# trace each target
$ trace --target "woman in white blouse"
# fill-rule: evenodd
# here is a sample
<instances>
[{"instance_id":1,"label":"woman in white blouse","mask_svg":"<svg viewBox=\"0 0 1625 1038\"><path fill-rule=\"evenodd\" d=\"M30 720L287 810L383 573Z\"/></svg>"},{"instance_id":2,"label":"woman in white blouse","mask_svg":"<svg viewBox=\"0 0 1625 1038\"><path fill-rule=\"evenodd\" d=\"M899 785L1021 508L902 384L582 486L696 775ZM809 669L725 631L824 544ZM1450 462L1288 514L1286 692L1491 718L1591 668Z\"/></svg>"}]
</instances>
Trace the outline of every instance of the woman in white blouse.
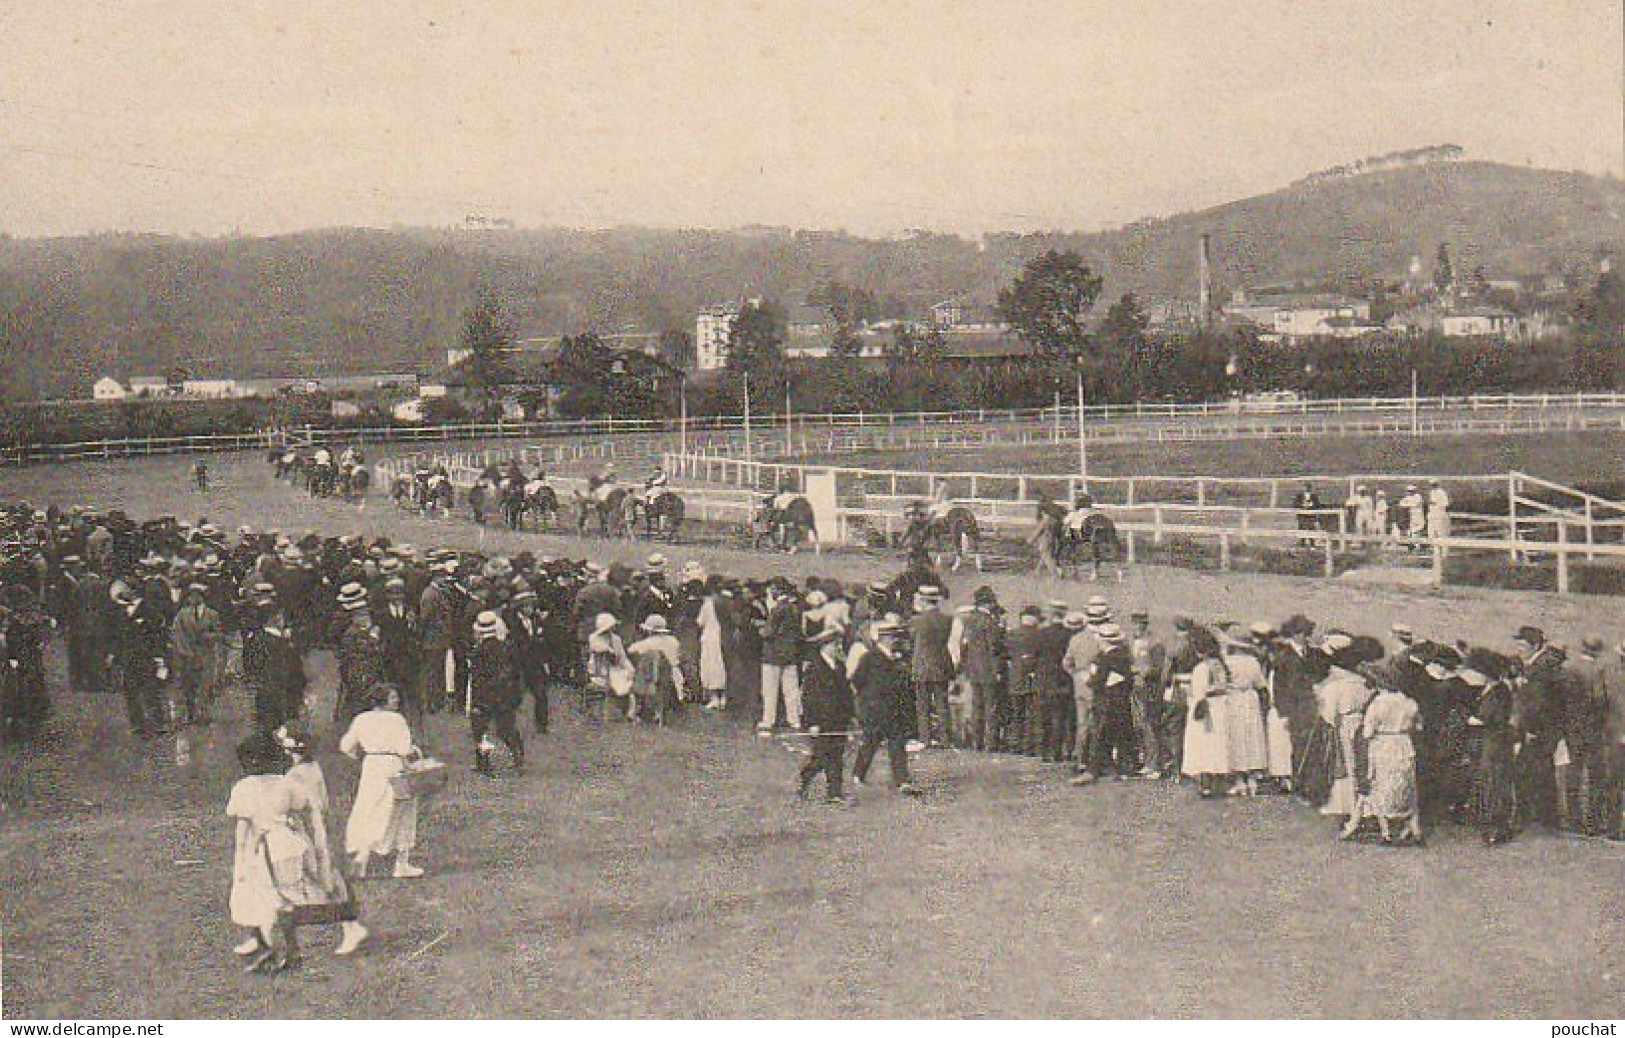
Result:
<instances>
[{"instance_id":1,"label":"woman in white blouse","mask_svg":"<svg viewBox=\"0 0 1625 1038\"><path fill-rule=\"evenodd\" d=\"M390 686L375 687L372 708L355 717L340 743L340 751L363 762L356 796L346 828L346 851L352 856L354 877L365 879L372 857L395 854L394 878L418 878L424 873L409 860L417 838L418 800L397 798L390 781L404 770L408 762L420 756L405 718L399 711L399 693Z\"/></svg>"}]
</instances>

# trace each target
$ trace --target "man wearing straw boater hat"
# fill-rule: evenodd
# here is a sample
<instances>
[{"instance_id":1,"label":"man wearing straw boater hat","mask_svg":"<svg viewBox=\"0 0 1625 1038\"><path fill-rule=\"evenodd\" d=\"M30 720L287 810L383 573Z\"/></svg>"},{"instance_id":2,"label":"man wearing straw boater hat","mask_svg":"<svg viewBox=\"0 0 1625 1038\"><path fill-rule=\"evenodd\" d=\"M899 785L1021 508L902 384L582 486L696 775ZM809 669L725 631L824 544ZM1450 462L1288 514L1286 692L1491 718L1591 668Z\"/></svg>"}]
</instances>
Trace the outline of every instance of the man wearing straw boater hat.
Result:
<instances>
[{"instance_id":1,"label":"man wearing straw boater hat","mask_svg":"<svg viewBox=\"0 0 1625 1038\"><path fill-rule=\"evenodd\" d=\"M481 611L472 625L473 642L468 658L469 679L466 706L475 753L475 770L482 775L493 774L487 732L493 730L509 750L516 774L524 772L524 744L515 723L521 692L506 639L507 627L495 611Z\"/></svg>"},{"instance_id":2,"label":"man wearing straw boater hat","mask_svg":"<svg viewBox=\"0 0 1625 1038\"><path fill-rule=\"evenodd\" d=\"M863 786L875 753L883 743L887 749L893 785L897 792L909 795L919 792L909 774L907 745L912 703L907 665L901 654L908 631L896 614L889 613L870 626L864 638L854 645L847 658L847 675L852 684L863 735L854 768L854 781Z\"/></svg>"},{"instance_id":3,"label":"man wearing straw boater hat","mask_svg":"<svg viewBox=\"0 0 1625 1038\"><path fill-rule=\"evenodd\" d=\"M220 615L204 602L209 586L197 579L187 585L183 606L176 614L170 625L170 660L176 688L180 694L184 720L189 724L210 722L223 668L224 638Z\"/></svg>"},{"instance_id":4,"label":"man wearing straw boater hat","mask_svg":"<svg viewBox=\"0 0 1625 1038\"><path fill-rule=\"evenodd\" d=\"M798 796L806 800L812 783L821 772L826 779L826 803L843 804L844 751L854 710L851 686L846 674L845 627L838 619L826 618L819 629L808 639L814 651L806 662L802 686L804 718L810 733L810 754L798 775Z\"/></svg>"},{"instance_id":5,"label":"man wearing straw boater hat","mask_svg":"<svg viewBox=\"0 0 1625 1038\"><path fill-rule=\"evenodd\" d=\"M368 608L367 594L361 583L351 582L342 586L336 599L342 613L340 637L337 652L339 667L339 688L335 711L335 727L346 728L352 719L367 708L371 688L382 681L381 654L377 628L373 625Z\"/></svg>"}]
</instances>

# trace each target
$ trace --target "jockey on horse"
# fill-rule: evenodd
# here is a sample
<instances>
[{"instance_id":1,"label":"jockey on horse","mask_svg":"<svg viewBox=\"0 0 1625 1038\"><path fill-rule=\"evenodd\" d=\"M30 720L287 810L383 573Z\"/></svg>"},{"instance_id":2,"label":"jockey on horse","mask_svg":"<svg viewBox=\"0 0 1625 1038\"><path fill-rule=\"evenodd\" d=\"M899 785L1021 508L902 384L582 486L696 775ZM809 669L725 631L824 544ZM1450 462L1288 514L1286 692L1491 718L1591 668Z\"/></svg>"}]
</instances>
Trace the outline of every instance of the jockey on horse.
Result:
<instances>
[{"instance_id":1,"label":"jockey on horse","mask_svg":"<svg viewBox=\"0 0 1625 1038\"><path fill-rule=\"evenodd\" d=\"M1097 510L1093 504L1091 495L1084 491L1076 497L1073 508L1063 517L1063 529L1073 540L1082 539L1084 530L1090 515L1095 514Z\"/></svg>"},{"instance_id":2,"label":"jockey on horse","mask_svg":"<svg viewBox=\"0 0 1625 1038\"><path fill-rule=\"evenodd\" d=\"M589 477L587 491L593 502L600 503L606 502L618 479L613 461L606 463L599 472Z\"/></svg>"},{"instance_id":3,"label":"jockey on horse","mask_svg":"<svg viewBox=\"0 0 1625 1038\"><path fill-rule=\"evenodd\" d=\"M663 494L671 492L669 486L669 477L658 464L649 477L645 481L641 496L645 506L652 506Z\"/></svg>"}]
</instances>

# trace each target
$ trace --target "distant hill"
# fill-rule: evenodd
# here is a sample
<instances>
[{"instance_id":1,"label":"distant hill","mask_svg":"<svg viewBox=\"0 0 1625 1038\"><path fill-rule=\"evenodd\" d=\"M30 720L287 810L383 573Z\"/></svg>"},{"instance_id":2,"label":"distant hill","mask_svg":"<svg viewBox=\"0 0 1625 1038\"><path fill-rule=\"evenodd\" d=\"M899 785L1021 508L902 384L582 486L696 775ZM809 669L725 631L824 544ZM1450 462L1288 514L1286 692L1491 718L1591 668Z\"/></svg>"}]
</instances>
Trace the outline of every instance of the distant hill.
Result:
<instances>
[{"instance_id":1,"label":"distant hill","mask_svg":"<svg viewBox=\"0 0 1625 1038\"><path fill-rule=\"evenodd\" d=\"M783 230L325 230L277 237L201 239L132 235L36 240L0 238L0 390L12 398L84 394L98 376L161 375L179 366L197 377L293 376L433 368L457 335L461 317L482 280L493 284L506 300L522 335L690 327L697 308L752 293L792 302L832 278L868 288L892 316L919 317L935 302L955 295L991 296L1031 256L1049 247L1076 248L1092 258L1107 276L1107 301L1124 291L1194 297L1197 237L1211 233L1216 285L1222 289L1299 279L1361 279L1402 274L1413 255L1429 265L1440 241L1448 241L1458 271L1592 270L1598 252L1625 246L1625 184L1586 175L1456 161L1311 180L1259 197L1099 234L994 235L980 242L938 233L877 241L839 233Z\"/></svg>"},{"instance_id":2,"label":"distant hill","mask_svg":"<svg viewBox=\"0 0 1625 1038\"><path fill-rule=\"evenodd\" d=\"M1448 242L1455 269L1462 275L1481 265L1489 272L1556 272L1562 267L1590 273L1600 252L1618 253L1625 244L1625 183L1583 174L1470 162L1443 162L1362 174L1315 178L1273 193L1165 219L1143 221L1120 230L1078 240L1078 247L1101 263L1108 275L1108 289L1189 295L1194 292L1197 242L1202 232L1212 235L1213 281L1224 288L1311 279L1359 281L1403 275L1414 256L1430 271L1439 243Z\"/></svg>"}]
</instances>

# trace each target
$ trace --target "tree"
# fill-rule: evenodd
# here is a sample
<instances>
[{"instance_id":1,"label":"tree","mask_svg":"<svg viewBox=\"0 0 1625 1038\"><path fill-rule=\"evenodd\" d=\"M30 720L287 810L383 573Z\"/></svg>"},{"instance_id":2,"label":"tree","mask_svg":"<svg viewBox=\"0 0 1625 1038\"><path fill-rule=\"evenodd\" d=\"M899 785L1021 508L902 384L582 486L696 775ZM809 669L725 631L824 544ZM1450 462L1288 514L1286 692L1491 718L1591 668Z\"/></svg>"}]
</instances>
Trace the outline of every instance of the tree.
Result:
<instances>
[{"instance_id":1,"label":"tree","mask_svg":"<svg viewBox=\"0 0 1625 1038\"><path fill-rule=\"evenodd\" d=\"M1575 333L1573 361L1576 379L1581 387L1600 389L1616 385L1625 369L1625 282L1618 273L1608 271L1601 274L1590 292L1578 300L1574 307Z\"/></svg>"},{"instance_id":2,"label":"tree","mask_svg":"<svg viewBox=\"0 0 1625 1038\"><path fill-rule=\"evenodd\" d=\"M942 329L934 325L898 324L894 329L892 346L887 353L887 367L890 385L889 402L894 406L900 404L906 409L923 409L928 405L945 407L944 395L950 388L950 381L941 366L947 348Z\"/></svg>"},{"instance_id":3,"label":"tree","mask_svg":"<svg viewBox=\"0 0 1625 1038\"><path fill-rule=\"evenodd\" d=\"M1152 359L1149 355L1147 333L1150 320L1132 293L1125 293L1108 310L1098 332L1099 359L1106 367L1125 376L1118 381L1119 395L1125 398L1137 396L1150 381Z\"/></svg>"},{"instance_id":4,"label":"tree","mask_svg":"<svg viewBox=\"0 0 1625 1038\"><path fill-rule=\"evenodd\" d=\"M832 357L856 358L862 353L862 342L859 332L878 314L878 303L869 290L831 280L813 294L812 301L826 309L830 324L830 353Z\"/></svg>"},{"instance_id":5,"label":"tree","mask_svg":"<svg viewBox=\"0 0 1625 1038\"><path fill-rule=\"evenodd\" d=\"M509 369L505 352L511 348L516 336L497 293L489 287L481 287L475 302L465 313L459 341L460 347L470 353L464 366L470 389L478 396L488 401L495 397L509 380Z\"/></svg>"},{"instance_id":6,"label":"tree","mask_svg":"<svg viewBox=\"0 0 1625 1038\"><path fill-rule=\"evenodd\" d=\"M660 354L669 365L682 371L692 371L697 363L696 346L693 333L683 328L669 328L660 335Z\"/></svg>"},{"instance_id":7,"label":"tree","mask_svg":"<svg viewBox=\"0 0 1625 1038\"><path fill-rule=\"evenodd\" d=\"M758 304L747 303L732 322L728 333L726 369L733 376L748 375L763 391L777 387L784 377L786 365L783 351L785 319L781 310L769 301Z\"/></svg>"},{"instance_id":8,"label":"tree","mask_svg":"<svg viewBox=\"0 0 1625 1038\"><path fill-rule=\"evenodd\" d=\"M566 336L561 342L559 354L553 363L551 380L561 393L556 407L561 415L572 418L599 416L606 413L610 404L606 390L606 382L611 364L610 351L594 332L589 331L573 337Z\"/></svg>"},{"instance_id":9,"label":"tree","mask_svg":"<svg viewBox=\"0 0 1625 1038\"><path fill-rule=\"evenodd\" d=\"M1017 335L1038 354L1054 359L1076 358L1084 352L1086 344L1085 321L1102 288L1102 278L1094 273L1077 252L1052 250L1029 261L1013 283L999 292L998 308Z\"/></svg>"},{"instance_id":10,"label":"tree","mask_svg":"<svg viewBox=\"0 0 1625 1038\"><path fill-rule=\"evenodd\" d=\"M1446 293L1453 287L1455 280L1447 243L1441 242L1438 249L1433 276L1433 281L1436 291L1442 295Z\"/></svg>"},{"instance_id":11,"label":"tree","mask_svg":"<svg viewBox=\"0 0 1625 1038\"><path fill-rule=\"evenodd\" d=\"M934 325L905 324L897 324L893 331L893 345L887 353L888 366L895 374L912 369L932 369L942 361L946 351L946 341L942 329Z\"/></svg>"}]
</instances>

